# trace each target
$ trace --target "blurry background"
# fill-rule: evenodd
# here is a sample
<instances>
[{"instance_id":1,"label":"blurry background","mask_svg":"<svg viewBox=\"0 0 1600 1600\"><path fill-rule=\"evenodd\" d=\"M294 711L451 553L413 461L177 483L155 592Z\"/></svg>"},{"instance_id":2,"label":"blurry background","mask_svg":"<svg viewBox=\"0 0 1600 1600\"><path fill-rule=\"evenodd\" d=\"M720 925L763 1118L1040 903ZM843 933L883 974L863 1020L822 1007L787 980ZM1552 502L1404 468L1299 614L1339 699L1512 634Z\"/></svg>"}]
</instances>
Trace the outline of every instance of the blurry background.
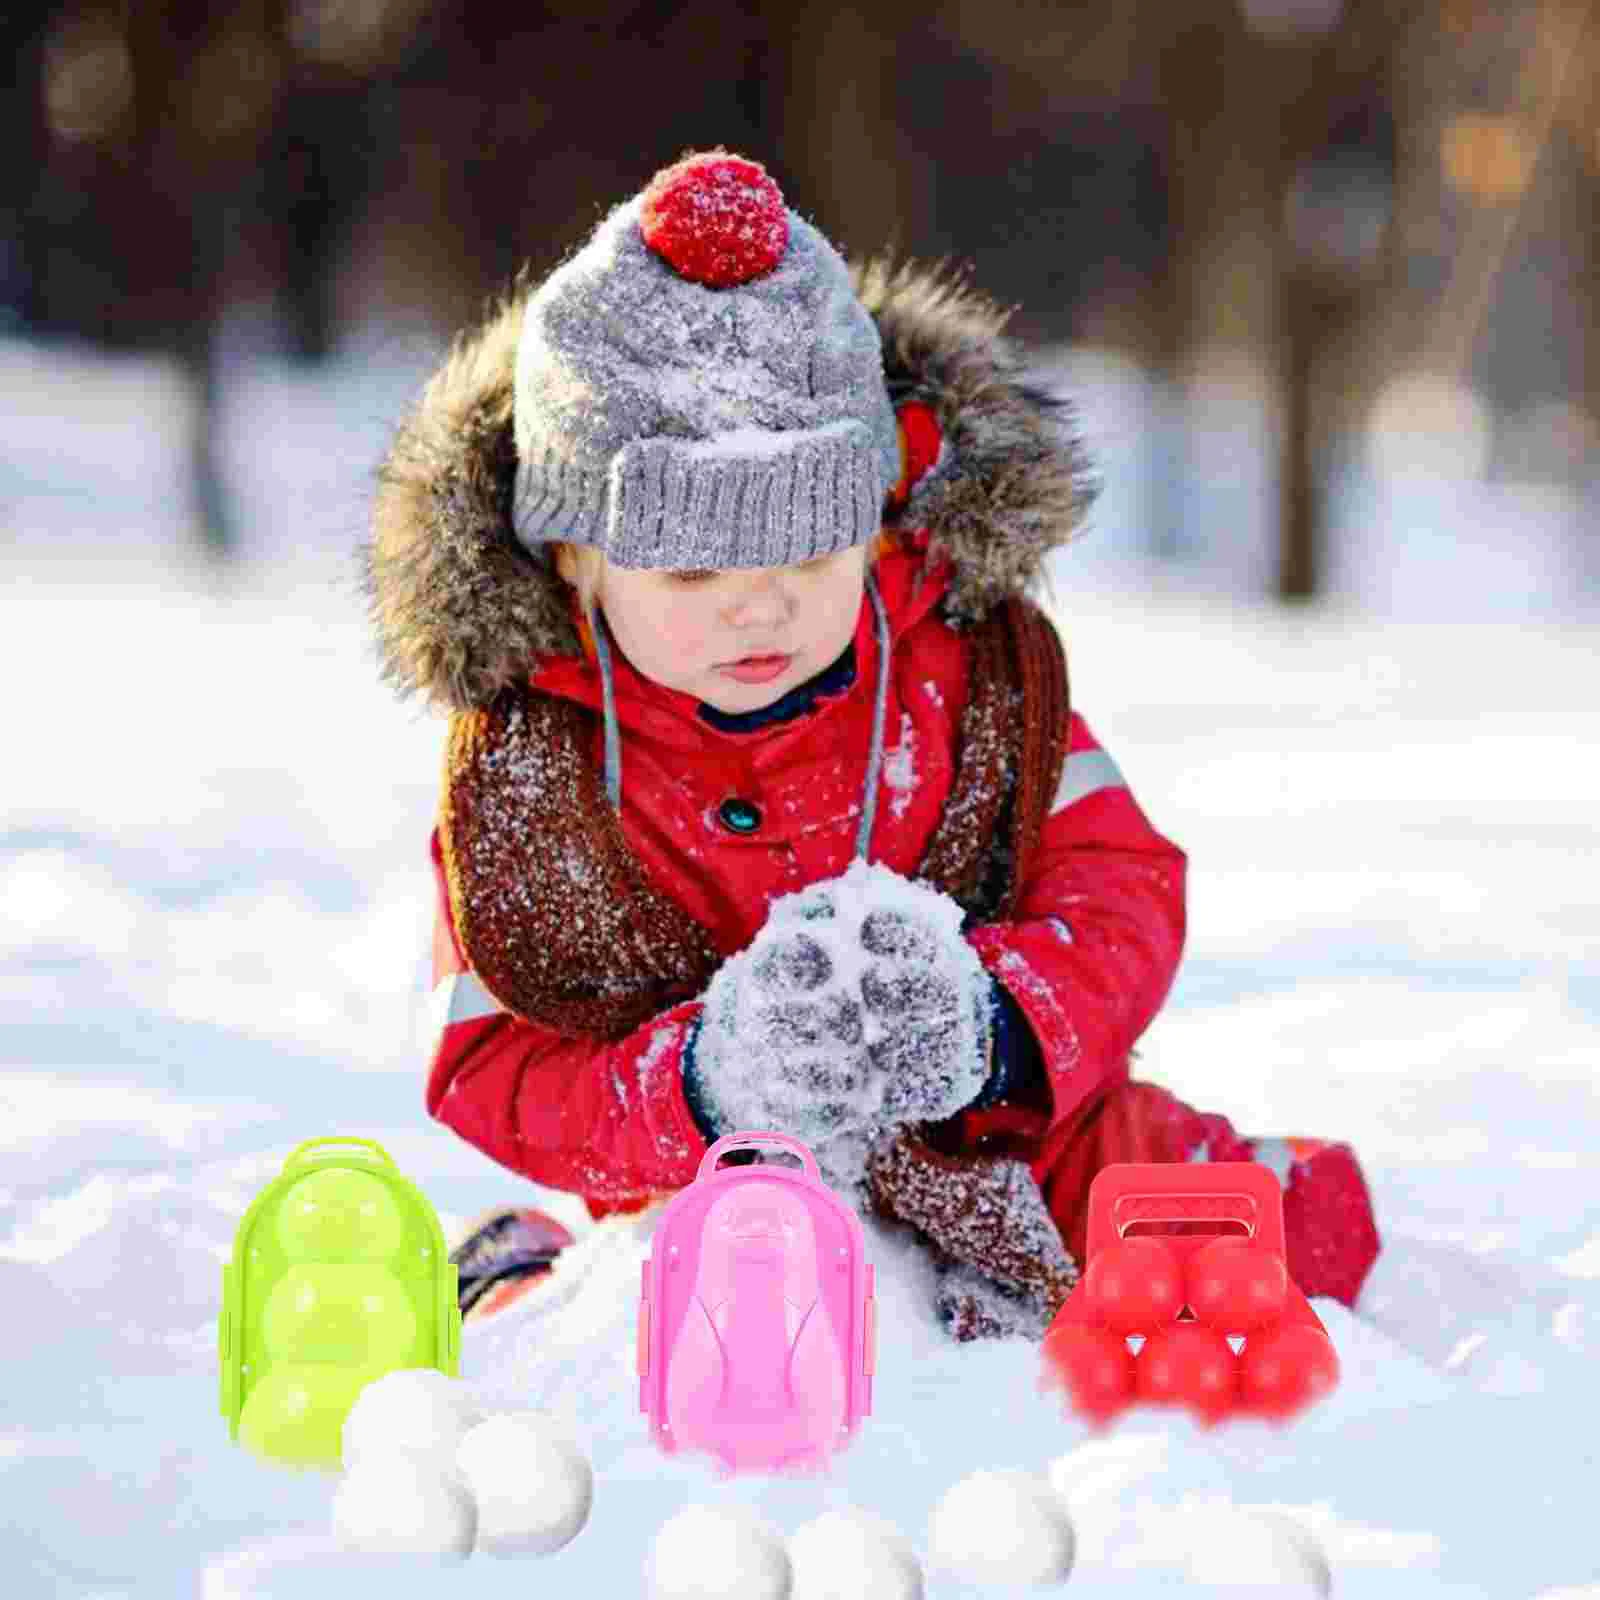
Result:
<instances>
[{"instance_id":1,"label":"blurry background","mask_svg":"<svg viewBox=\"0 0 1600 1600\"><path fill-rule=\"evenodd\" d=\"M1078 402L1105 488L1089 534L1065 571L1134 586L1170 582L1236 599L1322 600L1388 616L1593 616L1600 590L1596 481L1600 470L1600 32L1591 0L933 0L933 4L702 6L604 0L509 7L476 0L279 0L122 4L4 7L4 53L13 68L0 176L0 510L12 550L171 562L229 587L291 552L349 550L362 533L371 473L391 426L451 334L525 263L546 271L614 204L685 149L722 143L766 162L791 200L850 254L897 247L967 265Z\"/></svg>"}]
</instances>

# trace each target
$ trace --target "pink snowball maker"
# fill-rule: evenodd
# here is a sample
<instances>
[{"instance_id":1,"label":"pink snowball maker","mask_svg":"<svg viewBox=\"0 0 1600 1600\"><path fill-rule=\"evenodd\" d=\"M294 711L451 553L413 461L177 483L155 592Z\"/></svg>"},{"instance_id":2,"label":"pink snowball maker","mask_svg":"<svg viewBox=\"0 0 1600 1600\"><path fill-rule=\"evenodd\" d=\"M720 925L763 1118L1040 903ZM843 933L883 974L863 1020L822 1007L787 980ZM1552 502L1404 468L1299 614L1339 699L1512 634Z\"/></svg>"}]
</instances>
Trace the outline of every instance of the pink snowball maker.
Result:
<instances>
[{"instance_id":1,"label":"pink snowball maker","mask_svg":"<svg viewBox=\"0 0 1600 1600\"><path fill-rule=\"evenodd\" d=\"M870 1412L875 1336L873 1269L864 1259L864 1235L856 1212L823 1183L808 1147L783 1133L743 1131L720 1138L706 1153L695 1179L666 1205L643 1270L637 1351L641 1409L650 1419L652 1437L665 1452L708 1452L729 1472L809 1472L822 1470ZM724 1153L748 1145L779 1147L799 1157L799 1169L770 1163L717 1169Z\"/></svg>"}]
</instances>

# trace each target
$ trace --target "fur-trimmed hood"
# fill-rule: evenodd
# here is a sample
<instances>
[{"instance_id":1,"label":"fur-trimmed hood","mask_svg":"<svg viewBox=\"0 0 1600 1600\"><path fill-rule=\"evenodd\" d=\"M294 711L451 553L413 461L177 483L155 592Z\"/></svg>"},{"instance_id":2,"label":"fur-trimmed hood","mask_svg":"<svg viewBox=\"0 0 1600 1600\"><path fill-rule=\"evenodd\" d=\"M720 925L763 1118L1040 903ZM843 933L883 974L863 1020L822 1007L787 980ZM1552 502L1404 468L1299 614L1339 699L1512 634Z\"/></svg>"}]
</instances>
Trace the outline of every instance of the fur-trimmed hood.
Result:
<instances>
[{"instance_id":1,"label":"fur-trimmed hood","mask_svg":"<svg viewBox=\"0 0 1600 1600\"><path fill-rule=\"evenodd\" d=\"M525 282L455 345L399 431L382 469L370 537L360 549L360 580L375 628L384 676L403 695L416 693L447 712L481 708L543 655L581 653L566 586L545 558L532 556L515 538L510 517L517 459L513 435L513 375L524 304L537 285ZM1031 590L1046 555L1078 533L1092 490L1066 405L1024 380L1020 355L1002 333L1008 314L937 269L880 260L852 267L852 280L881 332L887 386L896 405L915 400L933 409L943 437L944 453L891 524L928 529L930 559L947 554L954 574L941 606L956 627L978 619L1007 594Z\"/></svg>"}]
</instances>

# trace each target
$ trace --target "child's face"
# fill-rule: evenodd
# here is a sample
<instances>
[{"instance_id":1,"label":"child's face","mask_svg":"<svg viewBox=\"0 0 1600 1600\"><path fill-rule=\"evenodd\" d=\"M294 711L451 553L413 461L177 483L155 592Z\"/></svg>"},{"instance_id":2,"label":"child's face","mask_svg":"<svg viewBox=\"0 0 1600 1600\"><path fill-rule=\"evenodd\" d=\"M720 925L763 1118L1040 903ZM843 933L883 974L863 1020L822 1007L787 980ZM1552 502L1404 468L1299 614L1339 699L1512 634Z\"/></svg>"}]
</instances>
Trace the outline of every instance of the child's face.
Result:
<instances>
[{"instance_id":1,"label":"child's face","mask_svg":"<svg viewBox=\"0 0 1600 1600\"><path fill-rule=\"evenodd\" d=\"M868 546L864 544L794 567L671 573L603 564L597 596L617 644L638 672L667 687L685 692L723 712L735 713L761 709L836 660L853 636L862 598ZM750 663L747 658L776 656L784 660Z\"/></svg>"}]
</instances>

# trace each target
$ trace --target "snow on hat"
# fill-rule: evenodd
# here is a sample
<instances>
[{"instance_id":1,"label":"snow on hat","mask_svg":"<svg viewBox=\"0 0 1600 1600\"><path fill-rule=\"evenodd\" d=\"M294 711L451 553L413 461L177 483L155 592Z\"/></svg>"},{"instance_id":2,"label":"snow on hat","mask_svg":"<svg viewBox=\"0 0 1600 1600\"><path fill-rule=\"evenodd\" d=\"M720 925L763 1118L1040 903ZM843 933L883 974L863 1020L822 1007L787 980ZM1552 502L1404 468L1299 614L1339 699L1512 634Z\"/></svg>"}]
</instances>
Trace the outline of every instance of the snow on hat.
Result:
<instances>
[{"instance_id":1,"label":"snow on hat","mask_svg":"<svg viewBox=\"0 0 1600 1600\"><path fill-rule=\"evenodd\" d=\"M527 302L515 368L514 417L518 467L513 517L518 538L531 550L555 540L598 546L617 566L684 570L791 565L861 543L879 530L885 498L901 475L900 450L876 326L852 288L844 261L816 229L786 206L778 186L758 163L719 151L694 155L658 173L646 190L609 213L583 248L549 277Z\"/></svg>"}]
</instances>

